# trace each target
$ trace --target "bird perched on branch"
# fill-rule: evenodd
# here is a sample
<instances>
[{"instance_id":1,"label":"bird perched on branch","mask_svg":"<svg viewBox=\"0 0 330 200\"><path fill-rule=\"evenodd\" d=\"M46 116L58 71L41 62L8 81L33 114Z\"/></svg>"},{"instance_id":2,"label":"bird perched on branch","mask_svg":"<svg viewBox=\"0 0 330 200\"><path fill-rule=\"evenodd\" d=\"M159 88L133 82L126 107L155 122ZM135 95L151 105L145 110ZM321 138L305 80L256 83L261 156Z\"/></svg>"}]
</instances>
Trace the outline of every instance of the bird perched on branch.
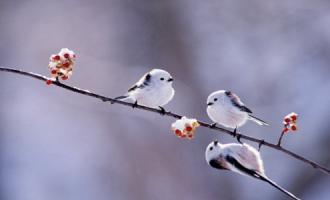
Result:
<instances>
[{"instance_id":1,"label":"bird perched on branch","mask_svg":"<svg viewBox=\"0 0 330 200\"><path fill-rule=\"evenodd\" d=\"M172 86L173 80L172 76L167 71L160 69L152 69L151 71L142 76L140 80L129 89L127 94L123 96L120 96L114 99L126 100L130 101L135 105L141 105L155 108L159 107L164 114L165 110L162 106L166 105L174 97L175 91Z\"/></svg>"},{"instance_id":2,"label":"bird perched on branch","mask_svg":"<svg viewBox=\"0 0 330 200\"><path fill-rule=\"evenodd\" d=\"M269 125L266 122L252 115L252 111L244 105L244 104L237 95L232 92L224 90L220 90L210 94L207 99L207 113L211 120L217 124L217 123L225 127L235 129L245 124L247 120L251 120L255 122L260 125Z\"/></svg>"},{"instance_id":3,"label":"bird perched on branch","mask_svg":"<svg viewBox=\"0 0 330 200\"><path fill-rule=\"evenodd\" d=\"M212 141L207 147L205 153L205 157L207 162L211 167L222 170L228 170L244 175L250 176L268 183L274 187L292 198L292 199L299 200L296 196L284 189L271 180L266 176L264 171L263 162L260 155L258 151L252 147L246 144L238 144L234 143L226 144L222 144L217 141Z\"/></svg>"}]
</instances>

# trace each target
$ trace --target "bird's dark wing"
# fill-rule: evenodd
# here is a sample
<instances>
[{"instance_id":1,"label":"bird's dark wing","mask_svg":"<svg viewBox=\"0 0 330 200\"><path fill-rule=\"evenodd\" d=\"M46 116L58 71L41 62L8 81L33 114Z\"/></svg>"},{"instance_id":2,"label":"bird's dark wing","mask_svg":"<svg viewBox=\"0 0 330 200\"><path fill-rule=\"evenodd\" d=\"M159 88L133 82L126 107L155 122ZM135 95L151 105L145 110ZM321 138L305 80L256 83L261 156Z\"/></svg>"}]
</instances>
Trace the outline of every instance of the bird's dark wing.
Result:
<instances>
[{"instance_id":1,"label":"bird's dark wing","mask_svg":"<svg viewBox=\"0 0 330 200\"><path fill-rule=\"evenodd\" d=\"M229 91L226 91L225 93L230 99L233 105L238 108L242 111L249 113L253 113L252 112L249 108L245 106L237 95Z\"/></svg>"},{"instance_id":2,"label":"bird's dark wing","mask_svg":"<svg viewBox=\"0 0 330 200\"><path fill-rule=\"evenodd\" d=\"M212 160L209 162L210 166L212 166L214 168L222 170L227 170L227 168L222 165L221 164L218 160Z\"/></svg>"},{"instance_id":3,"label":"bird's dark wing","mask_svg":"<svg viewBox=\"0 0 330 200\"><path fill-rule=\"evenodd\" d=\"M252 113L252 111L250 109L243 105L244 106L241 106L239 107L241 111L247 112L248 113Z\"/></svg>"},{"instance_id":4,"label":"bird's dark wing","mask_svg":"<svg viewBox=\"0 0 330 200\"><path fill-rule=\"evenodd\" d=\"M148 73L144 75L136 84L131 87L128 91L129 92L133 91L139 88L141 89L144 88L144 87L149 85L151 76L150 73Z\"/></svg>"},{"instance_id":5,"label":"bird's dark wing","mask_svg":"<svg viewBox=\"0 0 330 200\"><path fill-rule=\"evenodd\" d=\"M244 166L235 158L231 156L227 155L225 158L227 162L228 162L238 169L242 172L253 177L260 179L260 175L256 171L249 169Z\"/></svg>"},{"instance_id":6,"label":"bird's dark wing","mask_svg":"<svg viewBox=\"0 0 330 200\"><path fill-rule=\"evenodd\" d=\"M139 87L138 85L136 85L132 86L131 88L129 88L128 92L129 92L133 91Z\"/></svg>"}]
</instances>

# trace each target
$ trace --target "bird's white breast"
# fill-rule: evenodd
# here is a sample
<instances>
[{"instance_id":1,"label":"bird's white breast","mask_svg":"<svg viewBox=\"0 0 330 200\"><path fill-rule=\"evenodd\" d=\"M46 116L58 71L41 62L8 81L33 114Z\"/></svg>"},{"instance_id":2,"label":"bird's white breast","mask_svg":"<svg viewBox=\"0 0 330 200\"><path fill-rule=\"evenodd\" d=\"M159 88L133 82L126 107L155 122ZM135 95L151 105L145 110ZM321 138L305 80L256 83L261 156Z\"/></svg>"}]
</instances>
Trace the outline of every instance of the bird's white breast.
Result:
<instances>
[{"instance_id":1,"label":"bird's white breast","mask_svg":"<svg viewBox=\"0 0 330 200\"><path fill-rule=\"evenodd\" d=\"M217 105L208 106L207 109L208 116L212 119L211 120L223 126L230 128L234 128L242 126L247 120L249 115L245 112L239 111L236 107L232 106L225 106L221 104L217 104Z\"/></svg>"},{"instance_id":2,"label":"bird's white breast","mask_svg":"<svg viewBox=\"0 0 330 200\"><path fill-rule=\"evenodd\" d=\"M138 103L138 104L147 106L151 107L155 107L162 106L166 104L173 98L174 94L174 89L169 85L156 88L158 87L148 86L147 87L137 90L134 94L134 96Z\"/></svg>"}]
</instances>

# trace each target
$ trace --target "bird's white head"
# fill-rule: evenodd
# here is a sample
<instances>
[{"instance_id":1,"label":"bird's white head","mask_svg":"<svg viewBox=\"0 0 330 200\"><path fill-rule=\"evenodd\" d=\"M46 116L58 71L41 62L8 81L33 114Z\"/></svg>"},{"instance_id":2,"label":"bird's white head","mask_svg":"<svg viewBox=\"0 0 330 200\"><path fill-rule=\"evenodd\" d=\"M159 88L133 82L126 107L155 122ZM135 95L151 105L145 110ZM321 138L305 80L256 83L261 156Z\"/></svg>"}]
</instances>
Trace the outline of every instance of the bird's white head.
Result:
<instances>
[{"instance_id":1,"label":"bird's white head","mask_svg":"<svg viewBox=\"0 0 330 200\"><path fill-rule=\"evenodd\" d=\"M229 98L230 92L225 90L218 90L220 91L216 91L210 94L207 99L207 104L208 106L212 106L212 107L220 104L221 102L222 104L227 102L228 101L229 103Z\"/></svg>"},{"instance_id":2,"label":"bird's white head","mask_svg":"<svg viewBox=\"0 0 330 200\"><path fill-rule=\"evenodd\" d=\"M170 73L164 70L160 69L153 69L146 75L149 76L151 82L160 86L167 86L165 85L171 86L173 81L173 79Z\"/></svg>"},{"instance_id":3,"label":"bird's white head","mask_svg":"<svg viewBox=\"0 0 330 200\"><path fill-rule=\"evenodd\" d=\"M205 151L205 157L208 164L210 164L211 161L217 159L221 153L222 151L222 144L215 140L216 141L212 141L207 147Z\"/></svg>"}]
</instances>

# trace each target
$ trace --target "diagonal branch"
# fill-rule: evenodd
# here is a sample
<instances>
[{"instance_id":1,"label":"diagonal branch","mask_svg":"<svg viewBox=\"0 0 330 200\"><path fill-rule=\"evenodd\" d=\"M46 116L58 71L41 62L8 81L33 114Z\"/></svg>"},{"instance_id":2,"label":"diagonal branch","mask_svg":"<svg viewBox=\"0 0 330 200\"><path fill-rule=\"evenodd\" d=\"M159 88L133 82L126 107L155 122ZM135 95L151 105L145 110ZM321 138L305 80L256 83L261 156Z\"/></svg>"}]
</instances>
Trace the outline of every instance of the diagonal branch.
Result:
<instances>
[{"instance_id":1,"label":"diagonal branch","mask_svg":"<svg viewBox=\"0 0 330 200\"><path fill-rule=\"evenodd\" d=\"M259 146L264 145L270 148L275 149L289 155L294 158L306 163L328 175L330 175L330 169L327 168L313 161L307 159L293 152L288 150L277 144L275 144L259 139L248 136L241 133L236 133L223 128L212 125L202 121L197 121L201 126L221 132L230 135L234 137L242 138L259 144ZM53 81L53 85L69 90L73 92L92 97L102 100L103 102L107 102L107 101L112 103L119 104L132 107L135 106L135 108L168 116L178 119L181 119L182 116L175 113L169 112L164 112L159 109L148 107L140 105L134 105L134 103L131 103L104 96L85 90L79 88L66 85L57 81ZM13 73L31 77L43 81L50 80L45 76L39 74L33 73L11 68L0 67L0 71Z\"/></svg>"}]
</instances>

